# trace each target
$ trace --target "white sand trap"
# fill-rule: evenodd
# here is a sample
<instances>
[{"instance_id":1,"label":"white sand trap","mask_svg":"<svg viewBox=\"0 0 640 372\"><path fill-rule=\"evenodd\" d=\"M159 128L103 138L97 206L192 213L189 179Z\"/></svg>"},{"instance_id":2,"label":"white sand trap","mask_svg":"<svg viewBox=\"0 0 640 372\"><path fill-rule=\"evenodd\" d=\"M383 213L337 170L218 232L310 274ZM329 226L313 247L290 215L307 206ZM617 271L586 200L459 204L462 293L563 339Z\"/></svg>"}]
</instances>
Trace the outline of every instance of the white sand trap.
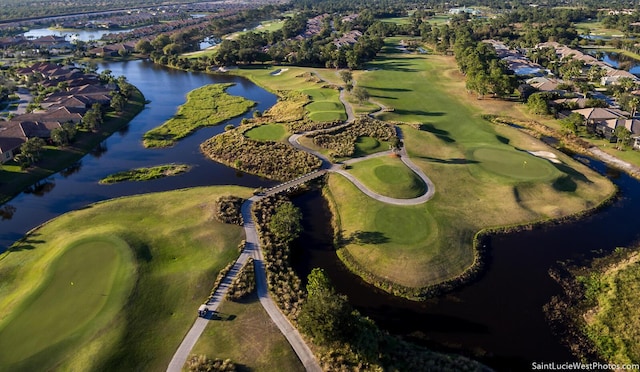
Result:
<instances>
[{"instance_id":1,"label":"white sand trap","mask_svg":"<svg viewBox=\"0 0 640 372\"><path fill-rule=\"evenodd\" d=\"M277 76L289 70L287 69L289 68L285 68L283 69L278 69L270 73L270 75L275 76Z\"/></svg>"},{"instance_id":2,"label":"white sand trap","mask_svg":"<svg viewBox=\"0 0 640 372\"><path fill-rule=\"evenodd\" d=\"M557 164L561 163L561 161L557 159L557 155L551 152L547 151L527 151L531 154L538 157L544 158L552 162Z\"/></svg>"}]
</instances>

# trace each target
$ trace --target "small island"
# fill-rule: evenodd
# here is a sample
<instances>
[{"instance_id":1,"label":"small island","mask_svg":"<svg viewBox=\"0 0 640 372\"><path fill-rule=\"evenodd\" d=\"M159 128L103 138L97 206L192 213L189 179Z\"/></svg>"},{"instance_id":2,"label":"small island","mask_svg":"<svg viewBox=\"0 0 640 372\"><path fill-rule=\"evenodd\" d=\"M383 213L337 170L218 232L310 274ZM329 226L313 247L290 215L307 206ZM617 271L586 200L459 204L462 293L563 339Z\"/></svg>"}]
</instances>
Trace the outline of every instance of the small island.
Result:
<instances>
[{"instance_id":1,"label":"small island","mask_svg":"<svg viewBox=\"0 0 640 372\"><path fill-rule=\"evenodd\" d=\"M229 95L225 92L233 83L208 85L191 91L187 96L187 102L179 108L177 114L160 126L148 131L144 136L144 146L148 148L167 147L174 145L176 141L185 137L202 127L217 125L227 120L240 115L246 112L256 104L252 101L241 97Z\"/></svg>"},{"instance_id":2,"label":"small island","mask_svg":"<svg viewBox=\"0 0 640 372\"><path fill-rule=\"evenodd\" d=\"M175 176L182 173L188 172L191 168L189 165L183 164L168 164L150 167L137 168L112 174L104 178L99 181L100 184L110 184L127 181L146 181L171 176Z\"/></svg>"}]
</instances>

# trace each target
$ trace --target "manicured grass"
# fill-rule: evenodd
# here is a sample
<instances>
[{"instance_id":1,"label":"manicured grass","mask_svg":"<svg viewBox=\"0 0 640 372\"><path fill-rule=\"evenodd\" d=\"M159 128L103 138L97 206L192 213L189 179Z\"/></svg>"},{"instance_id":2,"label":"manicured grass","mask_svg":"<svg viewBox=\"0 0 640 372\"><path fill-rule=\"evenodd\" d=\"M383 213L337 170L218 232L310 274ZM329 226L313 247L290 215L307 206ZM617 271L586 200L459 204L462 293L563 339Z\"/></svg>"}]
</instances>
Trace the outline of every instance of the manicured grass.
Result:
<instances>
[{"instance_id":1,"label":"manicured grass","mask_svg":"<svg viewBox=\"0 0 640 372\"><path fill-rule=\"evenodd\" d=\"M389 143L385 141L380 141L372 137L368 136L361 136L356 139L355 146L355 151L354 155L357 157L364 156L375 153L383 151L389 150Z\"/></svg>"},{"instance_id":2,"label":"manicured grass","mask_svg":"<svg viewBox=\"0 0 640 372\"><path fill-rule=\"evenodd\" d=\"M579 32L583 32L585 34L606 37L621 36L625 35L623 31L615 29L609 29L604 27L601 22L595 20L590 21L578 22L575 25Z\"/></svg>"},{"instance_id":3,"label":"manicured grass","mask_svg":"<svg viewBox=\"0 0 640 372\"><path fill-rule=\"evenodd\" d=\"M286 127L281 124L265 124L253 128L243 133L245 136L251 139L259 141L280 141L284 140L288 137L288 133Z\"/></svg>"},{"instance_id":4,"label":"manicured grass","mask_svg":"<svg viewBox=\"0 0 640 372\"><path fill-rule=\"evenodd\" d=\"M196 355L204 354L211 358L230 359L235 363L255 371L304 371L304 368L286 340L280 331L273 323L260 304L254 294L241 302L224 301L219 308L220 320L209 322L207 327L192 351Z\"/></svg>"},{"instance_id":5,"label":"manicured grass","mask_svg":"<svg viewBox=\"0 0 640 372\"><path fill-rule=\"evenodd\" d=\"M4 163L0 169L0 204L4 203L37 182L71 166L116 131L127 125L140 111L144 109L145 99L141 92L136 89L133 93L124 111L119 114L109 112L98 132L79 132L76 139L71 145L61 148L46 145L42 160L24 172L14 162Z\"/></svg>"},{"instance_id":6,"label":"manicured grass","mask_svg":"<svg viewBox=\"0 0 640 372\"><path fill-rule=\"evenodd\" d=\"M59 363L64 355L81 346L83 341L92 338L96 333L105 328L124 306L135 281L135 272L133 255L127 243L115 237L99 236L80 240L63 249L64 253L51 264L50 275L38 291L21 304L5 322L6 326L0 330L0 346L4 351L0 357L0 365L7 366L17 369L32 370Z\"/></svg>"},{"instance_id":7,"label":"manicured grass","mask_svg":"<svg viewBox=\"0 0 640 372\"><path fill-rule=\"evenodd\" d=\"M191 91L187 96L187 102L178 109L178 113L172 118L160 126L149 131L143 136L144 147L167 147L172 145L178 140L187 136L202 127L215 125L244 113L256 103L241 97L231 96L224 91L233 84L227 84L212 84Z\"/></svg>"},{"instance_id":8,"label":"manicured grass","mask_svg":"<svg viewBox=\"0 0 640 372\"><path fill-rule=\"evenodd\" d=\"M365 87L374 99L395 110L380 114L381 119L412 123L401 126L404 144L413 160L434 182L436 193L433 199L421 206L395 207L420 214L412 217L425 225L421 229L427 236L416 237L411 231L395 234L393 228L401 230L411 222L400 218L388 220L388 227L382 223L375 225L379 213L393 215L386 207L372 201L339 176L330 175L329 186L339 219L339 226L345 238L362 230L379 243L367 244L349 239L343 248L364 271L409 287L422 287L457 277L474 263L473 236L482 228L524 223L569 215L595 206L615 191L611 182L579 163L515 128L493 125L479 117L484 111L518 113L511 103L495 103L491 100L478 101L475 96L467 94L453 57L396 53L398 39L388 39L384 53L367 66L369 70L359 75L357 85ZM553 151L562 163L554 165L525 151Z\"/></svg>"},{"instance_id":9,"label":"manicured grass","mask_svg":"<svg viewBox=\"0 0 640 372\"><path fill-rule=\"evenodd\" d=\"M142 168L138 168L127 171L119 172L108 176L98 181L103 184L108 184L126 181L144 181L176 175L190 171L190 166L183 164L169 164L167 165L163 165L152 167Z\"/></svg>"},{"instance_id":10,"label":"manicured grass","mask_svg":"<svg viewBox=\"0 0 640 372\"><path fill-rule=\"evenodd\" d=\"M358 178L362 183L373 191L379 194L395 198L406 199L418 197L423 194L426 190L424 182L403 163L398 157L386 156L383 156L354 163L350 166L349 172Z\"/></svg>"},{"instance_id":11,"label":"manicured grass","mask_svg":"<svg viewBox=\"0 0 640 372\"><path fill-rule=\"evenodd\" d=\"M47 370L55 368L62 370L163 370L193 322L198 305L207 298L218 271L238 256L237 246L245 234L240 226L218 223L213 216L217 197L230 194L248 198L251 189L230 186L198 188L123 198L101 203L58 217L31 233L0 256L0 341L3 346L0 364L10 370ZM14 339L22 329L25 333L26 345Z\"/></svg>"},{"instance_id":12,"label":"manicured grass","mask_svg":"<svg viewBox=\"0 0 640 372\"><path fill-rule=\"evenodd\" d=\"M485 171L519 182L552 180L558 177L559 173L557 169L548 161L542 158L534 157L527 153L523 152L514 152L513 149L506 149L487 147L478 147L480 148L471 149L468 158L477 161L481 168Z\"/></svg>"},{"instance_id":13,"label":"manicured grass","mask_svg":"<svg viewBox=\"0 0 640 372\"><path fill-rule=\"evenodd\" d=\"M405 25L410 24L410 18L408 17L396 17L392 18L385 18L381 19L382 22L393 23L399 25Z\"/></svg>"},{"instance_id":14,"label":"manicured grass","mask_svg":"<svg viewBox=\"0 0 640 372\"><path fill-rule=\"evenodd\" d=\"M328 70L297 67L277 68L272 67L268 68L257 68L233 70L232 73L244 76L250 79L259 85L273 92L282 91L295 91L303 93L310 97L311 103L303 106L309 118L314 121L321 122L339 120L346 120L346 113L344 107L339 99L339 91L329 86L332 84L324 81L317 76L328 75ZM323 71L321 73L316 73L317 70ZM335 77L330 80L335 82Z\"/></svg>"}]
</instances>

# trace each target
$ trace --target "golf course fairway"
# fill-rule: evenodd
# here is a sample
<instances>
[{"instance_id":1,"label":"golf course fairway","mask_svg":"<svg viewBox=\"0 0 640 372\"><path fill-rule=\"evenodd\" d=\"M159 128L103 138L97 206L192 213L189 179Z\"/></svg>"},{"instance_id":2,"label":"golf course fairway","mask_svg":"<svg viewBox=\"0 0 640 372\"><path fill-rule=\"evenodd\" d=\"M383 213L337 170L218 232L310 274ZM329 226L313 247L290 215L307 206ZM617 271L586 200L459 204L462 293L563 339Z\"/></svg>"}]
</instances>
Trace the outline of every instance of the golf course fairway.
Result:
<instances>
[{"instance_id":1,"label":"golf course fairway","mask_svg":"<svg viewBox=\"0 0 640 372\"><path fill-rule=\"evenodd\" d=\"M195 310L208 296L219 271L239 255L238 246L244 237L244 230L239 226L219 222L214 218L216 200L222 195L250 196L252 189L233 186L212 186L125 197L98 203L57 217L29 233L0 256L0 371L81 370L104 371L139 370L164 370L196 316Z\"/></svg>"},{"instance_id":2,"label":"golf course fairway","mask_svg":"<svg viewBox=\"0 0 640 372\"><path fill-rule=\"evenodd\" d=\"M0 353L0 365L16 370L49 367L55 366L60 360L51 357L51 351L61 351L82 346L81 341L104 328L123 306L131 290L134 274L133 257L127 243L115 237L98 236L91 238L87 238L72 244L49 268L48 277L41 287L20 306L15 315L0 331L0 350L12 350L12 353Z\"/></svg>"}]
</instances>

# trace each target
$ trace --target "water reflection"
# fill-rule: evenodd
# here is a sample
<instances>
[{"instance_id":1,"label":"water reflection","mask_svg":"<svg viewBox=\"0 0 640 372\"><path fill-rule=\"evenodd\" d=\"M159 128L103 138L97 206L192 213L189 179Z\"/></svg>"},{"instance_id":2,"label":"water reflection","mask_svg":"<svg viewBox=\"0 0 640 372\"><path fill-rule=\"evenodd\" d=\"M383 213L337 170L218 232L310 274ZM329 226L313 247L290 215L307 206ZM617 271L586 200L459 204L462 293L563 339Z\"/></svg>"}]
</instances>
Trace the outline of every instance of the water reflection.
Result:
<instances>
[{"instance_id":1,"label":"water reflection","mask_svg":"<svg viewBox=\"0 0 640 372\"><path fill-rule=\"evenodd\" d=\"M79 172L82 168L82 161L79 161L66 168L60 172L60 175L66 178L74 174Z\"/></svg>"},{"instance_id":2,"label":"water reflection","mask_svg":"<svg viewBox=\"0 0 640 372\"><path fill-rule=\"evenodd\" d=\"M276 102L276 96L239 77L222 75L218 76L168 69L148 61L138 60L100 64L100 70L110 69L115 77L124 75L129 82L139 88L150 103L121 131L111 136L80 162L53 176L10 201L14 209L10 219L0 219L0 253L30 229L65 212L84 207L90 203L121 196L209 185L237 185L251 187L269 187L275 183L255 176L244 174L206 158L199 150L200 143L224 130L224 126L230 123L236 125L245 117L251 117L251 112L217 126L202 129L167 149L146 149L142 144L142 138L145 132L161 124L173 116L180 105L184 104L187 92L207 84L228 82L237 83L227 91L231 94L243 96L257 102L256 110L264 111ZM146 182L117 184L102 188L97 181L110 174L134 168L147 167L175 162L192 165L192 171L173 177L168 177Z\"/></svg>"}]
</instances>

